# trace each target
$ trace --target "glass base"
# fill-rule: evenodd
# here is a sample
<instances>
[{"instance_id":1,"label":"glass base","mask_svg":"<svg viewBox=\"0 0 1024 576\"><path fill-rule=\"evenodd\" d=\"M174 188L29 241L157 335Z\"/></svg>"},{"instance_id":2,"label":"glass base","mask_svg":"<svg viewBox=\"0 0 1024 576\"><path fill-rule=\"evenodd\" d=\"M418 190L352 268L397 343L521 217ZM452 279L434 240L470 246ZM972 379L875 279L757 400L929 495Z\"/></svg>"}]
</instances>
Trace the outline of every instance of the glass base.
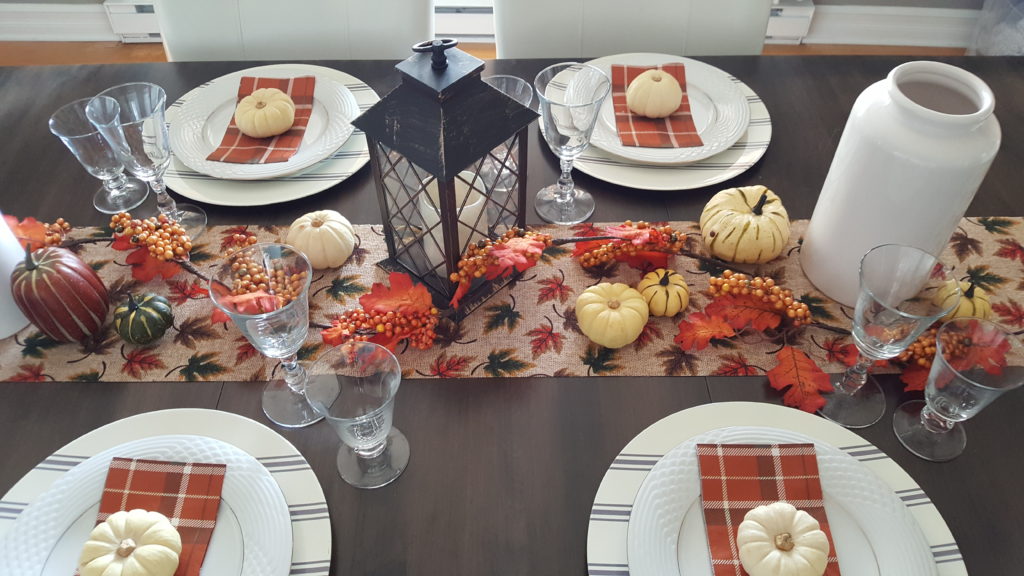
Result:
<instances>
[{"instance_id":1,"label":"glass base","mask_svg":"<svg viewBox=\"0 0 1024 576\"><path fill-rule=\"evenodd\" d=\"M946 432L932 432L923 423L921 419L921 413L926 405L925 401L915 400L900 405L895 411L893 421L893 429L897 438L904 447L917 456L929 461L940 462L952 460L962 454L966 446L966 435L962 425L954 424L953 428Z\"/></svg>"},{"instance_id":2,"label":"glass base","mask_svg":"<svg viewBox=\"0 0 1024 576\"><path fill-rule=\"evenodd\" d=\"M885 396L876 380L869 375L865 384L853 396L838 391L825 395L827 402L825 406L818 410L818 414L831 421L848 428L862 428L870 426L879 421L884 414L886 405ZM836 387L842 381L843 373L831 376L832 385Z\"/></svg>"},{"instance_id":3,"label":"glass base","mask_svg":"<svg viewBox=\"0 0 1024 576\"><path fill-rule=\"evenodd\" d=\"M539 217L548 222L561 225L569 225L584 222L593 214L595 207L595 202L592 195L576 187L569 201L564 202L559 200L561 191L559 186L555 184L541 189L536 196L535 209Z\"/></svg>"},{"instance_id":4,"label":"glass base","mask_svg":"<svg viewBox=\"0 0 1024 576\"><path fill-rule=\"evenodd\" d=\"M381 487L391 483L401 475L407 466L410 455L410 449L406 437L396 428L392 427L386 439L387 446L383 452L374 458L362 458L355 453L352 448L343 443L337 454L337 470L344 481L356 488L369 489Z\"/></svg>"},{"instance_id":5,"label":"glass base","mask_svg":"<svg viewBox=\"0 0 1024 576\"><path fill-rule=\"evenodd\" d=\"M96 192L93 198L93 205L100 212L107 214L116 214L129 211L141 205L146 199L149 194L149 185L136 178L127 177L125 186L116 193L113 193L103 186Z\"/></svg>"},{"instance_id":6,"label":"glass base","mask_svg":"<svg viewBox=\"0 0 1024 576\"><path fill-rule=\"evenodd\" d=\"M265 414L272 422L282 427L293 428L306 427L324 418L309 403L303 394L295 393L282 378L268 382L262 396L262 407Z\"/></svg>"},{"instance_id":7,"label":"glass base","mask_svg":"<svg viewBox=\"0 0 1024 576\"><path fill-rule=\"evenodd\" d=\"M195 205L178 203L176 206L176 214L172 216L178 222L193 241L200 237L206 231L207 215L203 209Z\"/></svg>"}]
</instances>

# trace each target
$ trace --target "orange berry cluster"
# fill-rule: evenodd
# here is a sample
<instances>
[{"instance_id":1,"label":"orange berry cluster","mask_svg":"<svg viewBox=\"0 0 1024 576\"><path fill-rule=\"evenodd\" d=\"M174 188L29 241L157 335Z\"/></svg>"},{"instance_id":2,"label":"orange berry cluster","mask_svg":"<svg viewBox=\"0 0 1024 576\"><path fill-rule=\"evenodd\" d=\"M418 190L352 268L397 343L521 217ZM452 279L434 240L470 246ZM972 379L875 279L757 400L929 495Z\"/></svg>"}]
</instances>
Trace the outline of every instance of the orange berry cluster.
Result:
<instances>
[{"instance_id":1,"label":"orange berry cluster","mask_svg":"<svg viewBox=\"0 0 1024 576\"><path fill-rule=\"evenodd\" d=\"M907 364L915 364L929 369L937 352L937 340L938 326L929 329L924 332L902 352L895 359ZM943 333L942 342L943 348L948 351L949 357L955 358L964 356L970 343L967 334L951 332Z\"/></svg>"},{"instance_id":2,"label":"orange berry cluster","mask_svg":"<svg viewBox=\"0 0 1024 576\"><path fill-rule=\"evenodd\" d=\"M497 258L491 255L491 250L496 246L507 242L513 238L526 238L543 242L546 248L551 245L552 239L550 235L518 228L512 227L496 240L482 239L475 244L470 246L457 264L458 270L450 275L450 280L455 283L470 282L485 275L489 267L499 264ZM527 253L525 257L535 262L540 259L541 254Z\"/></svg>"},{"instance_id":3,"label":"orange berry cluster","mask_svg":"<svg viewBox=\"0 0 1024 576\"><path fill-rule=\"evenodd\" d=\"M791 290L778 286L772 278L759 276L751 278L746 274L725 270L720 277L709 277L709 295L713 297L726 294L749 295L756 297L764 303L769 304L790 320L794 326L810 323L812 319L810 311L807 305L795 298Z\"/></svg>"},{"instance_id":4,"label":"orange berry cluster","mask_svg":"<svg viewBox=\"0 0 1024 576\"><path fill-rule=\"evenodd\" d=\"M251 236L235 233L232 237L232 245L226 250L226 256L230 257L235 252L241 249L258 243L259 239L255 236Z\"/></svg>"},{"instance_id":5,"label":"orange berry cluster","mask_svg":"<svg viewBox=\"0 0 1024 576\"><path fill-rule=\"evenodd\" d=\"M47 246L59 246L63 241L65 236L71 229L71 225L60 216L54 223L44 224L44 244Z\"/></svg>"},{"instance_id":6,"label":"orange berry cluster","mask_svg":"<svg viewBox=\"0 0 1024 576\"><path fill-rule=\"evenodd\" d=\"M299 272L289 271L281 260L271 260L272 270L268 271L261 262L248 256L234 255L231 266L234 277L231 288L233 295L243 295L248 293L263 292L277 296L279 305L283 306L297 298L302 292L305 287L307 274L305 270Z\"/></svg>"},{"instance_id":7,"label":"orange berry cluster","mask_svg":"<svg viewBox=\"0 0 1024 576\"><path fill-rule=\"evenodd\" d=\"M628 257L640 252L654 252L677 253L681 251L685 244L685 235L677 232L670 226L654 227L644 221L633 222L628 220L624 222L624 226L636 228L638 230L651 230L647 242L638 245L626 240L618 241L611 241L579 255L577 260L583 268L590 268L603 265L621 256Z\"/></svg>"},{"instance_id":8,"label":"orange berry cluster","mask_svg":"<svg viewBox=\"0 0 1024 576\"><path fill-rule=\"evenodd\" d=\"M425 350L432 346L436 337L435 329L439 320L438 310L433 307L426 311L413 313L397 311L389 311L385 313L367 312L361 308L347 311L332 321L332 325L336 328L341 337L341 342L353 341L367 341L378 335L384 335L389 341L407 339L412 347Z\"/></svg>"},{"instance_id":9,"label":"orange berry cluster","mask_svg":"<svg viewBox=\"0 0 1024 576\"><path fill-rule=\"evenodd\" d=\"M132 244L147 247L150 254L159 260L165 261L176 260L187 260L192 247L191 240L182 227L175 221L163 214L143 220L133 219L129 213L123 212L112 216L110 226L117 235L127 235Z\"/></svg>"}]
</instances>

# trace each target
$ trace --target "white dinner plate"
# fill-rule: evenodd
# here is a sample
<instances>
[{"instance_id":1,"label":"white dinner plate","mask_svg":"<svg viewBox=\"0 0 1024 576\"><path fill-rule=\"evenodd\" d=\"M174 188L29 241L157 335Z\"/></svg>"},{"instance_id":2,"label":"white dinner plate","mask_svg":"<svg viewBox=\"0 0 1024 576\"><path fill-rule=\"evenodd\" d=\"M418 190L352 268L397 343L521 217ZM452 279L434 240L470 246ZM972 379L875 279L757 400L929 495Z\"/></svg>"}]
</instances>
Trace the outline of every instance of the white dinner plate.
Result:
<instances>
[{"instance_id":1,"label":"white dinner plate","mask_svg":"<svg viewBox=\"0 0 1024 576\"><path fill-rule=\"evenodd\" d=\"M629 523L642 485L656 464L678 445L702 434L728 427L764 427L793 433L792 438L810 438L817 444L833 447L852 458L882 481L889 491L905 505L925 540L939 576L968 576L957 545L943 518L929 498L902 468L880 450L855 433L817 416L794 409L770 404L745 402L725 402L702 405L670 415L649 426L628 443L610 465L597 490L588 525L587 548L588 575L593 576L632 576L628 557ZM684 518L699 519L701 530L704 526L699 505L695 502ZM684 554L694 540L689 538L682 549ZM681 522L674 529L677 536L681 526L690 529ZM700 542L701 552L706 555L705 542ZM678 573L678 557L674 572L666 573L670 576Z\"/></svg>"},{"instance_id":2,"label":"white dinner plate","mask_svg":"<svg viewBox=\"0 0 1024 576\"><path fill-rule=\"evenodd\" d=\"M28 507L0 546L2 554L18 575L66 576L74 573L80 552L95 523L110 461L115 457L155 459L163 461L217 463L227 465L216 524L202 569L202 575L235 576L283 576L288 574L291 555L292 539L288 506L279 488L267 470L252 456L224 442L200 436L168 435L137 440L116 446L87 459L62 477L32 505Z\"/></svg>"},{"instance_id":3,"label":"white dinner plate","mask_svg":"<svg viewBox=\"0 0 1024 576\"><path fill-rule=\"evenodd\" d=\"M227 574L282 576L289 574L328 576L332 542L328 510L320 484L304 458L288 441L267 427L245 417L221 411L198 409L174 409L141 414L111 423L74 440L34 467L0 500L0 574L24 576L39 574L70 574L63 565L51 572L50 564L63 556L73 562L95 520L99 491L79 480L87 478L101 489L107 471L103 463L113 456L183 459L230 458L218 520L203 571L204 576ZM52 536L35 539L36 533L50 534L55 520L74 516L74 520L54 545ZM54 551L54 557L40 565L33 559L41 548ZM51 499L51 492L61 486L74 486L74 492L57 493L60 499ZM200 436L210 440L205 444L197 444L194 438L183 441L173 435ZM232 473L242 465L251 472L239 476ZM57 502L68 502L65 511ZM252 469L254 459L261 471ZM268 474L275 486L265 482ZM5 548L15 542L17 550ZM235 570L245 562L245 571ZM89 494L76 496L83 489ZM283 496L285 515L280 506Z\"/></svg>"},{"instance_id":4,"label":"white dinner plate","mask_svg":"<svg viewBox=\"0 0 1024 576\"><path fill-rule=\"evenodd\" d=\"M175 192L194 201L223 206L260 206L300 199L325 190L343 181L361 169L369 160L368 144L362 130L354 130L341 146L325 158L303 171L270 179L242 181L221 179L197 171L187 166L174 154L165 176L166 183ZM234 73L240 75L315 75L343 85L355 100L358 110L356 116L380 100L372 88L349 74L326 67L301 64L279 64L251 68ZM167 121L173 126L181 109L204 87L200 86L186 94L167 109Z\"/></svg>"},{"instance_id":5,"label":"white dinner plate","mask_svg":"<svg viewBox=\"0 0 1024 576\"><path fill-rule=\"evenodd\" d=\"M621 143L616 126L613 100L610 95L605 101L591 140L592 145L618 156L640 163L659 164L685 164L711 157L729 148L744 134L750 119L750 110L745 96L731 76L715 67L693 59L666 55L638 53L604 57L588 62L611 76L612 65L652 66L678 62L685 65L686 85L685 89L690 105L693 120L703 146L672 148L651 148L626 146Z\"/></svg>"},{"instance_id":6,"label":"white dinner plate","mask_svg":"<svg viewBox=\"0 0 1024 576\"><path fill-rule=\"evenodd\" d=\"M631 576L662 576L670 574L685 574L689 576L713 576L700 498L700 474L696 450L696 444L775 443L814 443L826 511L841 571L846 576L880 576L894 574L905 576L934 576L936 569L929 545L909 510L882 480L851 456L827 444L804 435L780 429L752 427L729 427L695 436L673 449L658 462L645 479L634 501L628 527L628 562Z\"/></svg>"},{"instance_id":7,"label":"white dinner plate","mask_svg":"<svg viewBox=\"0 0 1024 576\"><path fill-rule=\"evenodd\" d=\"M219 145L234 115L240 78L251 75L243 71L226 75L201 86L181 105L169 126L170 145L175 155L187 166L197 172L218 178L233 180L257 180L274 178L299 172L326 158L342 146L355 129L350 123L359 113L358 103L344 84L316 74L316 79L311 113L299 150L285 162L251 164L212 161L206 159ZM262 73L261 76L275 78L303 76L302 70L286 66Z\"/></svg>"},{"instance_id":8,"label":"white dinner plate","mask_svg":"<svg viewBox=\"0 0 1024 576\"><path fill-rule=\"evenodd\" d=\"M688 164L676 165L660 165L635 162L608 152L595 146L588 147L574 162L574 167L584 173L604 181L631 188L664 191L688 190L714 185L739 175L751 168L767 151L772 135L772 127L769 112L757 94L741 81L729 76L743 94L748 106L750 115L746 130L735 143L714 156ZM622 62L623 56L614 57Z\"/></svg>"}]
</instances>

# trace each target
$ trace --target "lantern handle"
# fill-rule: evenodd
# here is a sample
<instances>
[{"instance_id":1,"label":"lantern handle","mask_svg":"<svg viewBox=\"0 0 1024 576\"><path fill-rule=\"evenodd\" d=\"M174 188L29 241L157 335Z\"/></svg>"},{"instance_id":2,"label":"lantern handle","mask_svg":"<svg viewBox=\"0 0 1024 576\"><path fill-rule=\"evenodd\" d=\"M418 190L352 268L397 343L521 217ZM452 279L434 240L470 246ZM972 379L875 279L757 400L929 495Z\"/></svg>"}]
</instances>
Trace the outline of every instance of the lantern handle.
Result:
<instances>
[{"instance_id":1,"label":"lantern handle","mask_svg":"<svg viewBox=\"0 0 1024 576\"><path fill-rule=\"evenodd\" d=\"M433 40L421 42L412 46L412 50L417 53L432 53L431 64L431 68L435 70L442 70L446 69L448 65L445 53L446 50L456 47L459 43L457 39L451 38L442 38Z\"/></svg>"}]
</instances>

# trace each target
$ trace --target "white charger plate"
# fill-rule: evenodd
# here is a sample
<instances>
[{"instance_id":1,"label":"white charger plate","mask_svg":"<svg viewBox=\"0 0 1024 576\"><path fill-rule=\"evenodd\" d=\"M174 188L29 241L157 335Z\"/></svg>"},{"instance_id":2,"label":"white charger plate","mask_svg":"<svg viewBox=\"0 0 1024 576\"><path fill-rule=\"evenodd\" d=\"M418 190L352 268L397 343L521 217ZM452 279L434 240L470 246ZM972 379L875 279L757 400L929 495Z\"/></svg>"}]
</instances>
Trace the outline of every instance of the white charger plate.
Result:
<instances>
[{"instance_id":1,"label":"white charger plate","mask_svg":"<svg viewBox=\"0 0 1024 576\"><path fill-rule=\"evenodd\" d=\"M303 171L270 179L245 181L220 179L197 171L187 166L173 152L171 163L165 174L165 182L174 192L197 202L225 206L260 206L296 200L321 192L347 179L369 162L369 148L362 130L354 130L341 147L324 159ZM337 70L320 66L300 64L277 64L246 69L236 73L240 75L316 75L343 84L355 99L360 114L378 101L379 97L372 88L353 76ZM187 93L167 109L167 121L173 125L181 109L203 87L199 87Z\"/></svg>"},{"instance_id":2,"label":"white charger plate","mask_svg":"<svg viewBox=\"0 0 1024 576\"><path fill-rule=\"evenodd\" d=\"M746 130L740 138L725 150L709 158L687 164L677 165L662 165L638 163L592 146L574 161L574 167L591 176L610 183L637 189L664 191L688 190L714 185L739 175L751 168L765 154L771 141L772 127L769 112L757 94L745 84L730 75L730 78L742 92L748 105L750 117Z\"/></svg>"},{"instance_id":3,"label":"white charger plate","mask_svg":"<svg viewBox=\"0 0 1024 576\"><path fill-rule=\"evenodd\" d=\"M879 478L907 507L929 546L939 576L967 576L967 571L956 543L940 513L912 478L884 453L853 432L817 416L794 409L770 404L745 402L723 402L703 405L672 414L651 425L629 442L611 464L597 489L588 527L587 546L588 575L593 576L630 576L628 556L628 527L635 500L644 481L655 465L676 446L696 436L725 427L747 426L766 427L792 432L834 447L855 459Z\"/></svg>"},{"instance_id":4,"label":"white charger plate","mask_svg":"<svg viewBox=\"0 0 1024 576\"><path fill-rule=\"evenodd\" d=\"M105 453L113 455L113 449L139 440L177 435L201 436L228 444L250 455L268 472L286 502L289 524L281 528L281 535L291 534L290 557L286 551L283 568L279 568L280 558L273 558L273 576L300 573L306 576L325 576L329 574L332 545L330 520L322 489L315 475L299 452L285 439L269 428L245 417L223 411L199 409L172 409L141 414L111 423L86 434L66 445L32 469L0 499L0 539L16 538L23 527L17 521L38 503L42 506L46 501L43 497L52 486L93 457ZM232 545L231 540L217 541L233 534L242 534L241 529L220 531L222 515L235 510L234 499L225 495L203 573L207 575L207 566L215 566L222 551L241 550L241 544ZM0 556L0 574L24 575L39 574L44 566L15 565L11 554L4 551ZM95 520L96 501L76 501L78 522L91 528ZM237 519L226 518L226 527L241 526ZM228 554L225 558L234 567L239 559ZM251 490L242 500L251 499L257 492ZM246 542L246 554L256 551ZM209 572L217 576L233 572ZM258 570L244 574L265 574Z\"/></svg>"},{"instance_id":5,"label":"white charger plate","mask_svg":"<svg viewBox=\"0 0 1024 576\"><path fill-rule=\"evenodd\" d=\"M588 62L611 76L612 65L653 66L677 62L685 65L686 89L695 126L703 142L702 146L678 148L650 148L626 146L622 144L617 131L612 96L606 98L591 140L592 145L618 156L640 163L657 164L685 164L711 157L729 148L746 132L750 117L750 110L745 96L732 77L718 68L693 59L661 54L634 53L599 58Z\"/></svg>"},{"instance_id":6,"label":"white charger plate","mask_svg":"<svg viewBox=\"0 0 1024 576\"><path fill-rule=\"evenodd\" d=\"M696 444L775 443L814 443L825 506L841 570L845 576L870 575L935 576L936 566L929 545L909 510L884 482L854 458L830 445L801 434L773 428L749 427L729 427L701 434L679 445L663 457L647 476L634 501L628 527L628 562L631 576L662 576L676 573L691 576L713 576L700 500L700 474L696 451Z\"/></svg>"}]
</instances>

